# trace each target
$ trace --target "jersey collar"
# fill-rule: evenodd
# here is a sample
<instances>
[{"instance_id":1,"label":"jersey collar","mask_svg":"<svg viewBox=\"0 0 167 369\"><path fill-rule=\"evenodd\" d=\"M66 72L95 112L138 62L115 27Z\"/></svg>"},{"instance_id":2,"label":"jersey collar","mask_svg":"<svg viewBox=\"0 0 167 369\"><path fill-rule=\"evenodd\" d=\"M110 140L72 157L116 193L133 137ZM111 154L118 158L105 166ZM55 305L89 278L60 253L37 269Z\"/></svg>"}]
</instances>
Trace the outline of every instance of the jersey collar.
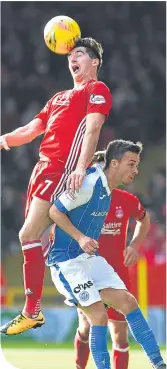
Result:
<instances>
[{"instance_id":1,"label":"jersey collar","mask_svg":"<svg viewBox=\"0 0 167 369\"><path fill-rule=\"evenodd\" d=\"M107 179L102 169L102 166L98 165L95 165L96 168L101 178L103 186L105 187L108 195L112 194L111 193L111 191L108 185Z\"/></svg>"}]
</instances>

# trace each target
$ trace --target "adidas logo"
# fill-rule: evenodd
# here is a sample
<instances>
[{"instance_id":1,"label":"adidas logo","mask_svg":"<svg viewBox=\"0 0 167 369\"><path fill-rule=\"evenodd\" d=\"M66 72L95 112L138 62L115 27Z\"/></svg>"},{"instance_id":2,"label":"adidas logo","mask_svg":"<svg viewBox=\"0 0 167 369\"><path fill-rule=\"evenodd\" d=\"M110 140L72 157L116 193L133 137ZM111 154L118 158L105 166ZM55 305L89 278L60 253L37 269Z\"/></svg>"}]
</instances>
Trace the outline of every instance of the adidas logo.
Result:
<instances>
[{"instance_id":1,"label":"adidas logo","mask_svg":"<svg viewBox=\"0 0 167 369\"><path fill-rule=\"evenodd\" d=\"M33 293L30 288L29 288L25 290L25 295L29 295L33 294Z\"/></svg>"}]
</instances>

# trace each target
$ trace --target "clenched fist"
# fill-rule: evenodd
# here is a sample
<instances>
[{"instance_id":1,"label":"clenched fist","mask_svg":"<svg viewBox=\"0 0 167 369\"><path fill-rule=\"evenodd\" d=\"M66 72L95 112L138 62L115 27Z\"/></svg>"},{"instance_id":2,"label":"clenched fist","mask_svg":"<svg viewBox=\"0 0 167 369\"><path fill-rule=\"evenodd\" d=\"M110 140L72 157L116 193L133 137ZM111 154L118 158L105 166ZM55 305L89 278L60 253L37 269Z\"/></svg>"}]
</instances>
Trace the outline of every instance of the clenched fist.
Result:
<instances>
[{"instance_id":1,"label":"clenched fist","mask_svg":"<svg viewBox=\"0 0 167 369\"><path fill-rule=\"evenodd\" d=\"M85 236L83 236L83 238L82 236L78 242L80 246L86 253L90 255L94 255L97 250L97 248L99 248L98 242L95 240L89 237Z\"/></svg>"},{"instance_id":2,"label":"clenched fist","mask_svg":"<svg viewBox=\"0 0 167 369\"><path fill-rule=\"evenodd\" d=\"M5 149L7 151L11 150L10 149L7 143L5 136L1 136L0 139L0 150Z\"/></svg>"}]
</instances>

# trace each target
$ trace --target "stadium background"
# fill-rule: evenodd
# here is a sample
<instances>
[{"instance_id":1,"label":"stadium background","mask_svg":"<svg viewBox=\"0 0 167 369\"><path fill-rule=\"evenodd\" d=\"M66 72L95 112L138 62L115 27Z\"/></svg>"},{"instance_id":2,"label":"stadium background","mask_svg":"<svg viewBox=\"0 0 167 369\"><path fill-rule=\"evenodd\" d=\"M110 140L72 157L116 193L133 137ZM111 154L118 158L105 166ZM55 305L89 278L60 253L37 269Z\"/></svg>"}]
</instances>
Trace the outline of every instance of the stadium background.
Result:
<instances>
[{"instance_id":1,"label":"stadium background","mask_svg":"<svg viewBox=\"0 0 167 369\"><path fill-rule=\"evenodd\" d=\"M67 58L54 54L48 50L43 41L43 29L48 20L54 16L64 14L72 17L79 23L83 37L92 36L102 43L104 50L104 62L99 78L109 86L113 95L113 106L109 119L105 124L100 137L98 148L102 150L111 139L118 138L141 140L144 145L144 149L139 178L127 189L140 197L150 214L152 222L149 234L141 249L141 259L137 267L131 269L134 291L161 345L165 343L165 208L165 121L166 117L165 106L165 46L166 6L165 2L54 2L20 2L1 2L2 64L2 134L10 131L29 122L51 96L61 90L71 88L72 82L67 66ZM23 221L26 190L31 171L38 158L39 138L30 144L13 149L9 152L2 152L1 232L1 249L2 321L4 322L23 306L24 296L22 274L22 256L18 239L18 233ZM72 342L77 324L76 311L63 307L63 299L56 292L51 283L49 272L47 269L43 297L43 310L46 311L47 323L40 331L30 331L21 336L21 340L34 344L34 340L48 344L55 342ZM2 347L20 345L20 337L2 340ZM131 232L135 224L131 223Z\"/></svg>"}]
</instances>

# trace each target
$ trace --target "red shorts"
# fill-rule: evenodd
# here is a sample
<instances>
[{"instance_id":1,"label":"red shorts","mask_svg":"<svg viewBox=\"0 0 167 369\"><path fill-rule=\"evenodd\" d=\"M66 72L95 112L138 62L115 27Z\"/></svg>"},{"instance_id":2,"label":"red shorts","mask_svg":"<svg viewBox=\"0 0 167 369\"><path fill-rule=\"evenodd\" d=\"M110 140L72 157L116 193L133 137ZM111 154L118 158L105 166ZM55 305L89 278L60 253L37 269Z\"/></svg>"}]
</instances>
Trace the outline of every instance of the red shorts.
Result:
<instances>
[{"instance_id":1,"label":"red shorts","mask_svg":"<svg viewBox=\"0 0 167 369\"><path fill-rule=\"evenodd\" d=\"M69 173L66 172L63 167L58 164L54 164L49 162L39 161L34 168L29 183L27 193L27 198L25 215L27 216L33 196L35 196L39 198L53 203L56 198L58 198L65 189L65 184L67 180Z\"/></svg>"},{"instance_id":2,"label":"red shorts","mask_svg":"<svg viewBox=\"0 0 167 369\"><path fill-rule=\"evenodd\" d=\"M116 266L116 268L113 264L114 269L118 274L120 278L121 278L128 290L129 292L130 290L130 279L129 275L128 268L123 265ZM108 316L108 319L111 320L122 322L124 322L126 321L124 315L116 311L114 308L110 307L107 312Z\"/></svg>"}]
</instances>

